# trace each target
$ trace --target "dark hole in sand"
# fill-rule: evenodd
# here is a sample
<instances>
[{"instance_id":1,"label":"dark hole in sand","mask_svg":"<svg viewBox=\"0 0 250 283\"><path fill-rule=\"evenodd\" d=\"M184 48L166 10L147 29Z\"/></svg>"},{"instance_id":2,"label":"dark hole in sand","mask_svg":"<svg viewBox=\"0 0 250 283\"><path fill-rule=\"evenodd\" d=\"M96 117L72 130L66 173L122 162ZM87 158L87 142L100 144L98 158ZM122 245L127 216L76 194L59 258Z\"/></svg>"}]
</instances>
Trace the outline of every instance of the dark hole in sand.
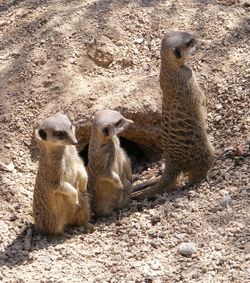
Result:
<instances>
[{"instance_id":1,"label":"dark hole in sand","mask_svg":"<svg viewBox=\"0 0 250 283\"><path fill-rule=\"evenodd\" d=\"M133 141L127 139L122 137L120 137L120 143L122 147L126 152L130 159L131 160L132 168L133 169L137 168L139 166L147 167L147 163L156 161L160 159L161 155L161 153L151 149L143 145L138 144ZM88 149L89 145L87 144L79 153L85 164L86 166L88 163Z\"/></svg>"}]
</instances>

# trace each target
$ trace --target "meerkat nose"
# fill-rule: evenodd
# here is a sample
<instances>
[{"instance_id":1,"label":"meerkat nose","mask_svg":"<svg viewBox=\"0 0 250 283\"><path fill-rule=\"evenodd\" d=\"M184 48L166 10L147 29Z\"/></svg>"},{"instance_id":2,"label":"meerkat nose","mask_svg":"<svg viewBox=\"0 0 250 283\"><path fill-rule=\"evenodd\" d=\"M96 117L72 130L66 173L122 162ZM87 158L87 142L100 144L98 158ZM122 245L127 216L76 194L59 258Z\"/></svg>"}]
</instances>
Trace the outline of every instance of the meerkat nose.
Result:
<instances>
[{"instance_id":1,"label":"meerkat nose","mask_svg":"<svg viewBox=\"0 0 250 283\"><path fill-rule=\"evenodd\" d=\"M75 136L73 135L69 135L69 137L73 145L76 145L78 142Z\"/></svg>"}]
</instances>

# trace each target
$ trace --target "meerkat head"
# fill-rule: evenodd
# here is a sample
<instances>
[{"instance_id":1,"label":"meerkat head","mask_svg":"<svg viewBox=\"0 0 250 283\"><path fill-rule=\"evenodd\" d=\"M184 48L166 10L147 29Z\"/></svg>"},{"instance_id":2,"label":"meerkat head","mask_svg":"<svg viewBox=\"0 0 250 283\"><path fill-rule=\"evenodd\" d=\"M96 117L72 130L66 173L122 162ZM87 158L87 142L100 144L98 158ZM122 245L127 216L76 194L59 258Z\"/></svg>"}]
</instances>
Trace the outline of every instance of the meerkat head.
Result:
<instances>
[{"instance_id":1,"label":"meerkat head","mask_svg":"<svg viewBox=\"0 0 250 283\"><path fill-rule=\"evenodd\" d=\"M186 32L170 32L165 35L162 41L161 48L161 57L165 62L169 62L171 64L175 64L178 66L183 66L190 56L194 54L196 50L197 40L190 34Z\"/></svg>"},{"instance_id":2,"label":"meerkat head","mask_svg":"<svg viewBox=\"0 0 250 283\"><path fill-rule=\"evenodd\" d=\"M108 110L105 110L98 112L95 116L93 125L98 132L99 136L105 139L112 139L112 137L117 135L124 131L130 125L134 123L132 120L127 119L121 115L118 111Z\"/></svg>"},{"instance_id":3,"label":"meerkat head","mask_svg":"<svg viewBox=\"0 0 250 283\"><path fill-rule=\"evenodd\" d=\"M67 115L65 115L60 112L57 113L43 120L39 128L35 130L35 136L37 140L41 142L45 142L52 145L73 145L77 144L77 140L75 136L75 128L69 119Z\"/></svg>"}]
</instances>

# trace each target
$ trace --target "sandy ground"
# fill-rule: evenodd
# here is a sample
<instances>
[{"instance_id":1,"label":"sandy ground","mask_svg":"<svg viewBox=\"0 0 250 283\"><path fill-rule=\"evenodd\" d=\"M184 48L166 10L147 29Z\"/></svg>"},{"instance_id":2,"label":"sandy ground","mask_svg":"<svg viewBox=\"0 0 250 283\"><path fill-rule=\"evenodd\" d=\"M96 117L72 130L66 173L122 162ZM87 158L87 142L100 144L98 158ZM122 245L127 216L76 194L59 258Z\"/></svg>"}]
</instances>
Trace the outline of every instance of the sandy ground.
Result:
<instances>
[{"instance_id":1,"label":"sandy ground","mask_svg":"<svg viewBox=\"0 0 250 283\"><path fill-rule=\"evenodd\" d=\"M0 281L5 282L181 282L245 283L250 281L250 235L249 224L250 164L248 140L250 130L250 84L249 17L250 1L201 1L161 0L111 1L2 0L0 6L0 103L1 141L0 180L1 184L0 205ZM30 252L24 249L26 228L32 220L31 216L32 196L37 167L37 158L33 157L32 132L34 124L42 117L62 109L80 124L82 120L78 114L81 107L94 108L96 100L106 106L111 101L120 101L118 89L129 88L141 76L158 77L160 60L159 56L160 42L164 33L170 30L186 30L192 32L204 42L193 60L193 68L207 97L209 134L218 156L215 173L197 189L182 190L139 203L132 201L130 209L107 219L102 219L95 223L96 229L92 234L84 234L81 228L72 228L63 236L51 238L37 234L33 235ZM146 165L150 168L144 172L142 167L135 168L134 181L145 180L159 173L161 163ZM177 250L182 242L194 242L198 248L196 253L189 257L182 256Z\"/></svg>"}]
</instances>

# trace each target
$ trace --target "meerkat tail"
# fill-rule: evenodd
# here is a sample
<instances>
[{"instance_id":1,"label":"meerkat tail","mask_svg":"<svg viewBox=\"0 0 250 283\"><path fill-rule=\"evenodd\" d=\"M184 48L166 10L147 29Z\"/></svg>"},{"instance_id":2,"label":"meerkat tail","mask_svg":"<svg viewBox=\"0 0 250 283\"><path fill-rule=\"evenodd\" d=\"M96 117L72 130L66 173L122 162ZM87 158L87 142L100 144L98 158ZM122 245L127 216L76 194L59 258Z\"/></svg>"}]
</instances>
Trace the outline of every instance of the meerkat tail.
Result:
<instances>
[{"instance_id":1,"label":"meerkat tail","mask_svg":"<svg viewBox=\"0 0 250 283\"><path fill-rule=\"evenodd\" d=\"M138 192L147 188L154 185L160 180L161 176L157 176L159 177L156 177L142 183L135 185L132 186L132 192L135 193L133 192Z\"/></svg>"},{"instance_id":2,"label":"meerkat tail","mask_svg":"<svg viewBox=\"0 0 250 283\"><path fill-rule=\"evenodd\" d=\"M148 181L148 183L152 180L152 185L146 188L142 189L138 191L134 191L132 194L131 199L138 200L142 200L146 198L154 197L156 194L160 194L168 192L169 193L173 191L176 187L177 174L173 172L167 171L167 173ZM154 185L153 183L154 181L155 183ZM143 184L140 185L144 185L144 182Z\"/></svg>"},{"instance_id":3,"label":"meerkat tail","mask_svg":"<svg viewBox=\"0 0 250 283\"><path fill-rule=\"evenodd\" d=\"M155 186L145 188L138 191L133 192L131 196L131 199L134 200L143 200L147 198L149 198L155 196L155 195L160 193L159 187L157 185L153 185Z\"/></svg>"}]
</instances>

